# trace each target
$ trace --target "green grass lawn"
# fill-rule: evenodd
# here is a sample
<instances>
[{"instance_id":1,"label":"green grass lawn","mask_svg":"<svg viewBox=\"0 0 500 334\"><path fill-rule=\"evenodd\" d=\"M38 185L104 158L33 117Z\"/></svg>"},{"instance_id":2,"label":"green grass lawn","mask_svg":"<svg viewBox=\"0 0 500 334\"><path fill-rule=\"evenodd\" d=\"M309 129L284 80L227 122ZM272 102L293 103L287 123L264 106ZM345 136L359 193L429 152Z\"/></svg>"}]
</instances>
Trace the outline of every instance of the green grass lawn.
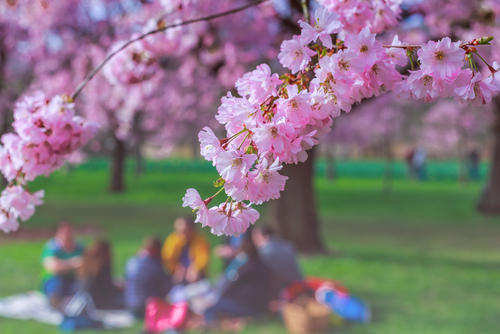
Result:
<instances>
[{"instance_id":1,"label":"green grass lawn","mask_svg":"<svg viewBox=\"0 0 500 334\"><path fill-rule=\"evenodd\" d=\"M318 204L323 225L323 239L332 252L329 256L301 257L301 264L306 274L332 278L342 281L352 292L370 304L375 315L372 324L347 326L335 332L345 334L421 334L500 333L500 300L500 220L481 216L474 211L474 205L481 188L479 184L462 184L452 181L420 183L402 179L395 180L390 191L384 190L383 180L373 178L342 178L332 181L320 177L316 179ZM113 242L116 274L121 275L126 259L135 253L144 236L154 234L164 237L171 229L173 217L186 212L179 206L186 187L196 186L205 196L212 192L211 182L215 177L213 171L198 164L168 163L137 178L130 172L127 176L128 192L122 195L111 195L106 192L107 176L105 165L87 165L69 173L61 172L48 179L39 179L31 189L46 188L46 204L38 209L35 216L22 229L35 231L52 227L62 219L71 219L76 225L97 227ZM44 241L0 237L0 297L38 288L39 283L39 257ZM56 328L32 322L17 321L0 318L0 334L58 333ZM243 333L285 333L279 320L272 320L264 323L249 325ZM211 275L216 277L221 264L212 260ZM122 333L139 333L139 326ZM210 237L214 245L220 241L216 238Z\"/></svg>"}]
</instances>

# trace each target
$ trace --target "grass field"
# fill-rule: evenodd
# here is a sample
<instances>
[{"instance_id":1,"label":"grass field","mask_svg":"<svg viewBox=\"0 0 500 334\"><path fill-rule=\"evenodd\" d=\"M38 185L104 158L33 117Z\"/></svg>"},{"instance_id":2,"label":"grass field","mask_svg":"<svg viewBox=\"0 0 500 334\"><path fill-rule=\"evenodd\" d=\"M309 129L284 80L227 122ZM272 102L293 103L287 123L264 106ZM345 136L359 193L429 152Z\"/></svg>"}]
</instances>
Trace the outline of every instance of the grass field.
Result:
<instances>
[{"instance_id":1,"label":"grass field","mask_svg":"<svg viewBox=\"0 0 500 334\"><path fill-rule=\"evenodd\" d=\"M302 257L301 264L306 274L339 279L356 295L368 302L373 308L374 320L371 324L347 326L335 332L343 334L439 334L500 333L500 300L500 220L481 216L474 211L474 205L481 188L480 184L461 184L454 181L434 181L423 183L401 179L395 180L390 191L384 190L383 180L375 178L342 178L332 181L317 176L316 183L320 214L323 224L323 238L333 255ZM127 176L128 192L122 195L111 195L106 192L107 172L104 165L88 165L69 173L63 172L37 182L31 189L46 188L46 203L23 228L27 231L43 231L65 218L70 219L78 225L96 227L113 242L116 274L120 276L126 259L134 254L143 237L150 234L166 235L171 229L173 218L184 211L180 208L180 200L187 187L194 186L206 195L212 191L211 182L215 174L209 169L192 164L173 163L154 169L137 179L131 172ZM45 240L0 237L0 297L38 288L39 283L39 256ZM36 323L0 319L0 334L44 334L57 333L58 329ZM272 320L264 323L249 325L244 333L285 333L279 320ZM211 267L212 276L216 276L220 263L212 260ZM139 326L122 333L139 333ZM210 237L214 245L220 241Z\"/></svg>"}]
</instances>

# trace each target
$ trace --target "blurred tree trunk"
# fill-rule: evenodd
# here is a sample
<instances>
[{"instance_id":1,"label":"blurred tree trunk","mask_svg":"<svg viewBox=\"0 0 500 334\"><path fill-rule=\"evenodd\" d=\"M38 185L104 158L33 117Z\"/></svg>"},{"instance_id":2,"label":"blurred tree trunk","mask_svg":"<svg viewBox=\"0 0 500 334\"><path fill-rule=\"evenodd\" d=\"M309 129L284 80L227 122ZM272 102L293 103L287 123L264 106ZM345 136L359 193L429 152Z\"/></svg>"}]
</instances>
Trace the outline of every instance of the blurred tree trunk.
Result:
<instances>
[{"instance_id":1,"label":"blurred tree trunk","mask_svg":"<svg viewBox=\"0 0 500 334\"><path fill-rule=\"evenodd\" d=\"M279 236L293 243L296 248L301 252L308 253L321 253L325 251L320 235L313 181L314 171L315 149L309 151L309 157L306 162L295 165L285 165L282 171L283 174L289 177L285 189L281 194L280 198L269 203L268 210L268 220L270 224Z\"/></svg>"},{"instance_id":2,"label":"blurred tree trunk","mask_svg":"<svg viewBox=\"0 0 500 334\"><path fill-rule=\"evenodd\" d=\"M477 208L481 213L496 214L500 214L500 97L496 97L494 100L494 119L492 128L494 139L493 149L489 177L485 187L478 203Z\"/></svg>"},{"instance_id":3,"label":"blurred tree trunk","mask_svg":"<svg viewBox=\"0 0 500 334\"><path fill-rule=\"evenodd\" d=\"M121 193L125 191L125 172L126 148L126 144L124 140L119 139L115 137L114 140L115 141L112 156L110 174L111 172L110 178L109 191L113 193Z\"/></svg>"}]
</instances>

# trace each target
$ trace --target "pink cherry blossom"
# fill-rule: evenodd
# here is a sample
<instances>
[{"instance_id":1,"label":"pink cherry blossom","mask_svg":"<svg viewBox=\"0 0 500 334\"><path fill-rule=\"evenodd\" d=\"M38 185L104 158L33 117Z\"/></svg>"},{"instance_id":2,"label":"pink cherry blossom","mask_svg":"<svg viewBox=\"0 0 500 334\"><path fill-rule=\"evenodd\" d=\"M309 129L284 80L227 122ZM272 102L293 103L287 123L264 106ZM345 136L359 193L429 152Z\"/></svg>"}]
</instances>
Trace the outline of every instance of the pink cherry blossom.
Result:
<instances>
[{"instance_id":1,"label":"pink cherry blossom","mask_svg":"<svg viewBox=\"0 0 500 334\"><path fill-rule=\"evenodd\" d=\"M275 117L281 117L285 119L293 125L297 127L302 127L308 124L312 116L311 98L309 93L304 90L300 91L296 85L291 85L287 87L288 98L281 98L276 101L277 110Z\"/></svg>"},{"instance_id":2,"label":"pink cherry blossom","mask_svg":"<svg viewBox=\"0 0 500 334\"><path fill-rule=\"evenodd\" d=\"M244 126L249 127L254 118L250 116L258 111L246 98L233 97L231 93L228 93L227 96L221 98L221 104L218 109L217 115L215 117L219 123L225 125L228 135L231 136L242 130Z\"/></svg>"},{"instance_id":3,"label":"pink cherry blossom","mask_svg":"<svg viewBox=\"0 0 500 334\"><path fill-rule=\"evenodd\" d=\"M308 23L304 21L299 21L299 24L302 29L301 33L301 37L306 45L311 42L315 42L318 38L322 42L325 47L329 48L333 47L332 39L330 35L340 32L342 27L342 23L338 20L338 16L334 13L330 12L323 7L319 7L314 11L312 20L313 22L312 26Z\"/></svg>"},{"instance_id":4,"label":"pink cherry blossom","mask_svg":"<svg viewBox=\"0 0 500 334\"><path fill-rule=\"evenodd\" d=\"M406 50L405 50L401 48L387 48L386 53L392 63L393 64L401 66L405 66L408 62L408 57L406 54ZM398 35L395 35L390 45L395 46L402 46L403 44L399 39Z\"/></svg>"},{"instance_id":5,"label":"pink cherry blossom","mask_svg":"<svg viewBox=\"0 0 500 334\"><path fill-rule=\"evenodd\" d=\"M292 73L296 73L305 69L315 52L309 48L302 40L299 36L294 36L291 40L287 40L282 42L278 59L282 65L290 69Z\"/></svg>"},{"instance_id":6,"label":"pink cherry blossom","mask_svg":"<svg viewBox=\"0 0 500 334\"><path fill-rule=\"evenodd\" d=\"M255 70L245 74L239 79L237 81L235 85L240 95L248 98L248 101L253 104L261 104L270 96L276 96L277 92L277 86L282 83L277 73L272 74L270 67L266 64L259 64Z\"/></svg>"},{"instance_id":7,"label":"pink cherry blossom","mask_svg":"<svg viewBox=\"0 0 500 334\"><path fill-rule=\"evenodd\" d=\"M227 236L235 235L239 235L247 230L249 226L257 221L260 215L256 210L245 204L240 202L229 204L224 202L218 206L210 208L205 221L201 221L202 226L209 226L211 229L211 233L218 235L229 235Z\"/></svg>"},{"instance_id":8,"label":"pink cherry blossom","mask_svg":"<svg viewBox=\"0 0 500 334\"><path fill-rule=\"evenodd\" d=\"M490 77L483 78L481 74L477 73L474 73L471 80L471 74L464 72L457 80L456 89L455 87L454 91L463 101L468 102L472 102L476 104L486 104L491 102L493 96L499 92L499 87L495 83L493 77L489 76Z\"/></svg>"},{"instance_id":9,"label":"pink cherry blossom","mask_svg":"<svg viewBox=\"0 0 500 334\"><path fill-rule=\"evenodd\" d=\"M435 79L429 74L427 74L423 71L413 71L404 83L403 82L397 87L396 92L401 95L412 99L423 100L429 102L435 99L440 96L443 92L443 88L439 81Z\"/></svg>"},{"instance_id":10,"label":"pink cherry blossom","mask_svg":"<svg viewBox=\"0 0 500 334\"><path fill-rule=\"evenodd\" d=\"M7 134L2 137L2 145L0 149L0 160L5 162L0 168L9 181L22 175L24 180L30 181L40 175L47 174L62 166L70 155L88 142L97 129L97 125L75 115L74 104L68 101L66 97L58 96L48 99L41 93L36 93L23 99L14 108L14 120L13 127L16 133Z\"/></svg>"},{"instance_id":11,"label":"pink cherry blossom","mask_svg":"<svg viewBox=\"0 0 500 334\"><path fill-rule=\"evenodd\" d=\"M225 185L226 193L237 201L248 201L252 203L259 204L279 197L280 192L284 190L285 184L288 177L279 174L279 170L281 170L282 166L277 158L273 163L269 165L268 160L264 157L261 163L257 164L256 168L249 173L246 184L244 185L232 184L230 183Z\"/></svg>"},{"instance_id":12,"label":"pink cherry blossom","mask_svg":"<svg viewBox=\"0 0 500 334\"><path fill-rule=\"evenodd\" d=\"M44 191L39 191L33 194L28 192L20 184L15 186L10 186L3 190L0 196L0 229L6 232L15 231L19 226L18 220L26 221L35 213L35 207L43 203L42 199L44 195Z\"/></svg>"},{"instance_id":13,"label":"pink cherry blossom","mask_svg":"<svg viewBox=\"0 0 500 334\"><path fill-rule=\"evenodd\" d=\"M464 59L465 53L460 47L460 42L454 42L454 44L448 36L436 42L434 41L430 41L422 46L418 51L418 55L421 69L427 74L431 74L434 77L445 79L454 77L457 73L464 65Z\"/></svg>"},{"instance_id":14,"label":"pink cherry blossom","mask_svg":"<svg viewBox=\"0 0 500 334\"><path fill-rule=\"evenodd\" d=\"M196 212L196 222L205 223L208 212L207 204L202 200L198 191L192 188L188 188L185 195L183 198L183 202L182 207L189 207Z\"/></svg>"},{"instance_id":15,"label":"pink cherry blossom","mask_svg":"<svg viewBox=\"0 0 500 334\"><path fill-rule=\"evenodd\" d=\"M345 44L350 51L354 52L357 56L357 61L361 62L360 68L370 68L377 61L385 56L385 51L381 43L376 40L376 35L372 33L368 27L366 27L358 34L350 34L346 36L345 40Z\"/></svg>"},{"instance_id":16,"label":"pink cherry blossom","mask_svg":"<svg viewBox=\"0 0 500 334\"><path fill-rule=\"evenodd\" d=\"M224 151L221 146L219 139L215 135L210 127L205 127L199 132L198 136L200 143L200 153L206 160L211 161L215 164L215 160L219 154L220 154Z\"/></svg>"},{"instance_id":17,"label":"pink cherry blossom","mask_svg":"<svg viewBox=\"0 0 500 334\"><path fill-rule=\"evenodd\" d=\"M282 161L287 162L292 162L292 155L293 155L301 151L300 142L292 139L296 131L292 125L287 122L283 117L278 119L274 119L273 122L263 124L251 130L254 132L253 140L261 155L273 154Z\"/></svg>"},{"instance_id":18,"label":"pink cherry blossom","mask_svg":"<svg viewBox=\"0 0 500 334\"><path fill-rule=\"evenodd\" d=\"M19 218L24 221L28 220L35 212L35 206L41 205L43 203L42 199L44 195L44 191L42 190L32 194L27 191L21 186L11 186L6 188L2 193L0 197L0 206L3 210L7 210L11 214L15 216L13 217Z\"/></svg>"},{"instance_id":19,"label":"pink cherry blossom","mask_svg":"<svg viewBox=\"0 0 500 334\"><path fill-rule=\"evenodd\" d=\"M343 23L345 31L349 33L357 33L368 26L373 33L379 33L396 24L401 12L400 6L403 0L373 0L369 1L363 0L318 0L318 3L339 16L340 21Z\"/></svg>"},{"instance_id":20,"label":"pink cherry blossom","mask_svg":"<svg viewBox=\"0 0 500 334\"><path fill-rule=\"evenodd\" d=\"M223 151L216 157L215 162L215 166L221 177L228 182L237 183L241 183L243 179L253 165L256 159L257 158L255 154L245 154L240 152L234 151Z\"/></svg>"},{"instance_id":21,"label":"pink cherry blossom","mask_svg":"<svg viewBox=\"0 0 500 334\"><path fill-rule=\"evenodd\" d=\"M268 160L264 158L255 170L251 172L251 178L247 186L248 192L248 196L247 200L253 203L258 204L269 201L271 199L278 199L280 192L284 190L285 184L288 177L278 173L282 168L282 166L277 158L272 164L268 165Z\"/></svg>"},{"instance_id":22,"label":"pink cherry blossom","mask_svg":"<svg viewBox=\"0 0 500 334\"><path fill-rule=\"evenodd\" d=\"M145 48L143 43L135 43L129 47L112 59L110 63L104 68L104 73L107 79L113 84L118 84L122 83L127 84L133 84L141 82L150 78L157 72L156 61L154 55ZM117 49L125 42L117 42L112 49Z\"/></svg>"},{"instance_id":23,"label":"pink cherry blossom","mask_svg":"<svg viewBox=\"0 0 500 334\"><path fill-rule=\"evenodd\" d=\"M18 221L14 216L2 211L1 213L0 211L0 230L6 233L12 232L18 230L19 226L19 222Z\"/></svg>"}]
</instances>

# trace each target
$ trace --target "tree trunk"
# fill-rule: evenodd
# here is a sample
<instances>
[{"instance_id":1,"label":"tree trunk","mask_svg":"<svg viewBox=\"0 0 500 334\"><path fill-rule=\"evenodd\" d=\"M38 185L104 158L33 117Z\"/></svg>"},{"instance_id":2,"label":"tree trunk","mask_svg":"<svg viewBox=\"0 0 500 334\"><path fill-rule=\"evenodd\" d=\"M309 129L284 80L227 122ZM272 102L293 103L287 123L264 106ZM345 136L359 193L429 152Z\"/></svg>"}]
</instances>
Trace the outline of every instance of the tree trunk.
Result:
<instances>
[{"instance_id":1,"label":"tree trunk","mask_svg":"<svg viewBox=\"0 0 500 334\"><path fill-rule=\"evenodd\" d=\"M109 191L113 193L120 193L124 192L125 188L125 176L124 172L125 168L126 152L126 146L125 141L115 138L115 143L114 148L112 154L112 159L111 163Z\"/></svg>"},{"instance_id":2,"label":"tree trunk","mask_svg":"<svg viewBox=\"0 0 500 334\"><path fill-rule=\"evenodd\" d=\"M315 253L324 252L325 249L319 236L319 227L313 182L314 170L315 151L310 149L308 161L297 165L286 165L283 169L281 173L289 177L285 189L281 194L280 198L271 202L268 207L268 220L270 224L279 236L293 243L296 248L301 252L308 253Z\"/></svg>"},{"instance_id":3,"label":"tree trunk","mask_svg":"<svg viewBox=\"0 0 500 334\"><path fill-rule=\"evenodd\" d=\"M477 208L481 213L496 214L500 214L500 97L496 97L494 100L494 118L492 130L494 137L493 152L489 174L489 178L478 203Z\"/></svg>"}]
</instances>

